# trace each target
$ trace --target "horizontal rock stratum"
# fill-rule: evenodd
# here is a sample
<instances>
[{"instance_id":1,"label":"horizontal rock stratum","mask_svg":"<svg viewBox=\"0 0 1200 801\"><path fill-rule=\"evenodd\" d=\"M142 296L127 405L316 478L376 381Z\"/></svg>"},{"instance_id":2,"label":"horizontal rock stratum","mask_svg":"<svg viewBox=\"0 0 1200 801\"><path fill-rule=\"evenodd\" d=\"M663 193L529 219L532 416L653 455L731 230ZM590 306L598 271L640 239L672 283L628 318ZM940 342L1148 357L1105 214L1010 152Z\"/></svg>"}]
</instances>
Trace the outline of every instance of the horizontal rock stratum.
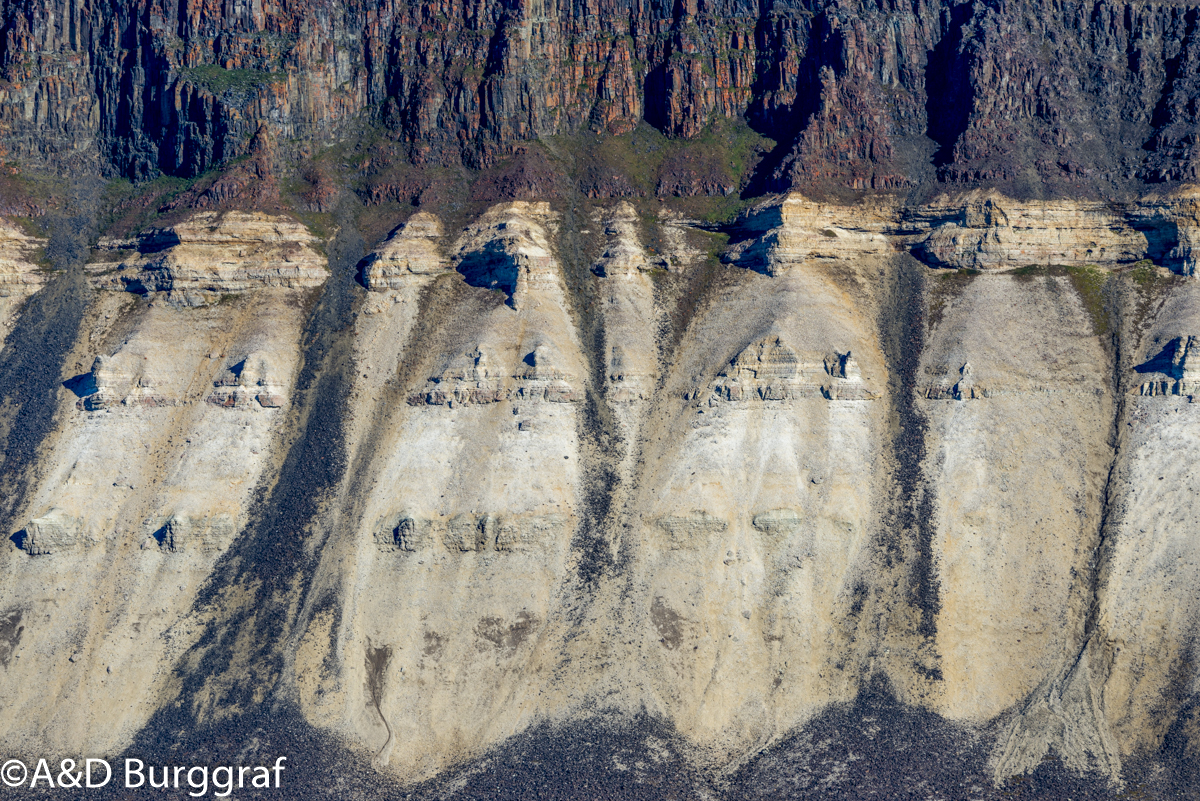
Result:
<instances>
[{"instance_id":1,"label":"horizontal rock stratum","mask_svg":"<svg viewBox=\"0 0 1200 801\"><path fill-rule=\"evenodd\" d=\"M321 235L285 211L197 212L129 238L104 237L64 268L62 228L41 240L10 229L8 333L3 352L3 512L11 542L0 554L0 749L19 757L89 755L230 760L243 748L294 759L293 792L314 796L340 775L348 798L407 792L446 798L597 797L899 797L919 785L937 797L1107 797L1139 786L1152 793L1195 792L1200 564L1193 445L1200 449L1196 192L1187 186L1126 202L1023 200L980 190L910 204L890 195L841 204L795 194L763 198L724 227L635 204L507 201L458 218L405 210L369 254L347 217Z\"/></svg>"}]
</instances>

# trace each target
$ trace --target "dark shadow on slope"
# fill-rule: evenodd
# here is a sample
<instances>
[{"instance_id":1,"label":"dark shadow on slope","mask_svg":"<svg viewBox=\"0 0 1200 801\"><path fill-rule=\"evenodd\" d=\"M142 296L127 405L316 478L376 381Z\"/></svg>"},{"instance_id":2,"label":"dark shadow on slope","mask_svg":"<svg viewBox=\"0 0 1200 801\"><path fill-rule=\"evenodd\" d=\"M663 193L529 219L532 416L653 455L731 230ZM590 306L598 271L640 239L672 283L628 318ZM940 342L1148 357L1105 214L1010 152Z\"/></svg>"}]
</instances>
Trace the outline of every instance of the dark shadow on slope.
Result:
<instances>
[{"instance_id":1,"label":"dark shadow on slope","mask_svg":"<svg viewBox=\"0 0 1200 801\"><path fill-rule=\"evenodd\" d=\"M512 306L512 298L516 288L519 269L510 254L505 251L503 244L491 240L482 249L465 254L456 269L463 275L467 285L504 292L508 299L508 305Z\"/></svg>"},{"instance_id":2,"label":"dark shadow on slope","mask_svg":"<svg viewBox=\"0 0 1200 801\"><path fill-rule=\"evenodd\" d=\"M1151 373L1159 373L1172 374L1174 357L1178 348L1178 340L1171 340L1154 356L1141 364L1135 366L1134 371L1140 374Z\"/></svg>"},{"instance_id":3,"label":"dark shadow on slope","mask_svg":"<svg viewBox=\"0 0 1200 801\"><path fill-rule=\"evenodd\" d=\"M832 707L757 757L731 778L728 801L778 801L896 799L999 801L1005 799L1072 801L1111 799L1116 795L1103 777L1073 774L1056 761L1045 763L1028 776L1015 777L996 788L989 767L990 735L955 723L932 712L905 706L897 700L885 679L876 677L853 704Z\"/></svg>"},{"instance_id":4,"label":"dark shadow on slope","mask_svg":"<svg viewBox=\"0 0 1200 801\"><path fill-rule=\"evenodd\" d=\"M274 767L279 756L283 758L279 789L234 788L232 796L240 801L290 801L302 799L329 799L333 801L378 801L409 798L400 784L375 770L365 756L349 751L341 742L311 726L294 705L285 703L270 708L264 705L216 726L197 727L183 732L162 731L159 739L142 738L118 758L107 758L113 767L114 779L107 787L76 796L59 790L39 796L26 791L21 798L84 798L99 801L131 801L137 797L187 799L191 790L181 775L181 790L124 789L124 758L142 759L146 766L154 766L160 779L163 765L210 766L210 781L206 798L214 798L216 793L211 777L211 769L221 765ZM247 786L254 773L246 772Z\"/></svg>"},{"instance_id":5,"label":"dark shadow on slope","mask_svg":"<svg viewBox=\"0 0 1200 801\"><path fill-rule=\"evenodd\" d=\"M93 226L91 214L50 219L51 233L45 255L58 271L46 286L27 300L13 329L6 339L0 357L0 438L0 521L11 530L18 522L11 518L20 508L30 485L30 476L42 442L53 428L64 362L75 343L83 316L92 296L83 273Z\"/></svg>"},{"instance_id":6,"label":"dark shadow on slope","mask_svg":"<svg viewBox=\"0 0 1200 801\"><path fill-rule=\"evenodd\" d=\"M182 244L182 240L176 231L169 229L157 229L139 238L137 249L140 254L150 254L157 253Z\"/></svg>"},{"instance_id":7,"label":"dark shadow on slope","mask_svg":"<svg viewBox=\"0 0 1200 801\"><path fill-rule=\"evenodd\" d=\"M829 22L822 11L816 18L798 12L789 21L798 28L809 27L808 40L810 44L796 68L795 100L788 106L767 107L762 98L785 87L766 84L787 71L781 69L758 70L750 92L755 101L746 112L746 121L756 133L776 141L778 145L759 161L741 195L744 200L787 189L790 182L780 175L784 163L793 157L799 138L813 116L820 109L821 93L820 70L822 66L840 66L841 54L839 48L826 46L832 34ZM774 3L764 0L756 30L756 41L769 43L761 50L769 51L773 45L780 54L786 51L786 41L798 33L787 26L777 29L779 22L771 13L778 8Z\"/></svg>"},{"instance_id":8,"label":"dark shadow on slope","mask_svg":"<svg viewBox=\"0 0 1200 801\"><path fill-rule=\"evenodd\" d=\"M94 377L90 372L77 375L63 382L62 386L67 389L78 398L86 397L98 391Z\"/></svg>"},{"instance_id":9,"label":"dark shadow on slope","mask_svg":"<svg viewBox=\"0 0 1200 801\"><path fill-rule=\"evenodd\" d=\"M886 680L877 676L852 705L831 707L777 745L762 753L732 778L730 799L821 799L956 798L977 797L992 785L985 773L989 745L970 730L958 727L931 712L906 707L897 700Z\"/></svg>"},{"instance_id":10,"label":"dark shadow on slope","mask_svg":"<svg viewBox=\"0 0 1200 801\"><path fill-rule=\"evenodd\" d=\"M1163 81L1160 95L1151 114L1150 126L1156 132L1151 141L1144 147L1148 150L1156 150L1154 140L1159 139L1163 129L1174 121L1174 113L1172 108L1177 81L1181 78L1186 54L1182 47L1175 56L1163 59ZM1185 31L1181 42L1186 42L1194 37L1200 12L1190 8L1185 14Z\"/></svg>"},{"instance_id":11,"label":"dark shadow on slope","mask_svg":"<svg viewBox=\"0 0 1200 801\"><path fill-rule=\"evenodd\" d=\"M354 299L362 292L353 279L364 246L347 214L329 248L330 275L302 332L303 359L283 439L288 450L277 477L266 475L256 492L246 528L218 562L194 604L201 618L210 620L177 668L178 696L160 707L124 754L155 765L180 764L182 754L192 764L256 764L255 760L288 756L289 788L309 788L306 794L246 793L247 798L305 797L330 788L351 790L390 787L368 765L307 724L292 699L279 697L278 681L284 669L285 651L294 623L294 609L302 608L328 533L316 525L322 504L342 478L347 463L343 430L345 403L351 382Z\"/></svg>"},{"instance_id":12,"label":"dark shadow on slope","mask_svg":"<svg viewBox=\"0 0 1200 801\"><path fill-rule=\"evenodd\" d=\"M1147 797L1195 799L1200 798L1200 695L1193 695L1184 705L1166 734L1157 754L1131 761L1127 768L1127 773L1133 773L1141 778L1140 785L1144 786Z\"/></svg>"},{"instance_id":13,"label":"dark shadow on slope","mask_svg":"<svg viewBox=\"0 0 1200 801\"><path fill-rule=\"evenodd\" d=\"M631 719L600 717L559 727L544 723L518 735L475 762L428 783L415 792L415 798L454 801L591 801L602 798L618 801L685 801L713 796L712 788L689 766L683 754L687 746L669 726L645 715ZM444 788L455 785L459 788L447 793Z\"/></svg>"}]
</instances>

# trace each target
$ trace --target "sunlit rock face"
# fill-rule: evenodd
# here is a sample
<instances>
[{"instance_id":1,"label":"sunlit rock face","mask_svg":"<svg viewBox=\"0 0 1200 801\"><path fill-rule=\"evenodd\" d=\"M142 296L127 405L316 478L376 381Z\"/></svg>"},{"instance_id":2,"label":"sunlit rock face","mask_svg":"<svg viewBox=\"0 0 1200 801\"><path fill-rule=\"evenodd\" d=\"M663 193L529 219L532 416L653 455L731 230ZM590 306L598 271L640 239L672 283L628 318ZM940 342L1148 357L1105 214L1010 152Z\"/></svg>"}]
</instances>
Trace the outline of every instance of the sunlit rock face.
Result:
<instances>
[{"instance_id":1,"label":"sunlit rock face","mask_svg":"<svg viewBox=\"0 0 1200 801\"><path fill-rule=\"evenodd\" d=\"M287 217L233 211L229 212L202 212L168 228L151 230L131 241L104 241L105 249L120 260L100 261L88 265L96 287L129 291L145 295L160 294L181 305L195 306L220 302L221 297L259 287L310 288L323 284L326 274L323 257L312 248L317 240L303 225Z\"/></svg>"},{"instance_id":2,"label":"sunlit rock face","mask_svg":"<svg viewBox=\"0 0 1200 801\"><path fill-rule=\"evenodd\" d=\"M522 739L610 720L653 722L699 776L738 779L815 763L852 737L828 723L883 708L853 725L884 743L911 736L894 721L925 720L981 787L1051 767L1118 784L1171 748L1195 748L1188 710L1195 697L1196 571L1189 489L1200 328L1193 280L1174 258L1184 244L1186 191L1124 207L1056 207L975 194L907 207L892 199L846 206L788 195L749 208L727 231L619 201L577 211L545 202L505 201L454 221L423 209L395 222L371 252L346 255L293 220L263 214L185 219L161 250L146 243L76 275L88 305L55 381L49 426L30 467L17 475L0 605L0 690L13 710L0 721L0 742L60 752L118 753L135 742L170 741L169 727L229 727L268 704L318 741L338 744L380 781L454 788ZM1069 248L1103 230L1119 239L1100 260ZM1146 223L1171 217L1175 240ZM46 294L67 275L47 273Z\"/></svg>"},{"instance_id":3,"label":"sunlit rock face","mask_svg":"<svg viewBox=\"0 0 1200 801\"><path fill-rule=\"evenodd\" d=\"M935 501L935 546L941 605L936 624L945 714L989 719L1025 696L1047 671L1076 647L1086 608L1078 593L1098 543L1105 480L1109 466L1113 400L1108 391L1108 359L1066 277L1026 279L1005 276L979 276L948 300L923 355L921 407L929 422L927 476ZM988 642L1004 646L981 648L978 631L990 631Z\"/></svg>"},{"instance_id":4,"label":"sunlit rock face","mask_svg":"<svg viewBox=\"0 0 1200 801\"><path fill-rule=\"evenodd\" d=\"M3 609L17 636L10 642L0 683L11 713L0 726L0 739L51 752L110 751L124 747L157 708L159 691L169 682L173 664L193 641L195 626L187 617L198 592L245 523L255 488L278 454L278 428L291 403L299 356L305 292L299 289L253 288L242 283L220 304L192 308L148 302L126 292L95 292L54 398L56 426L43 443L35 477L17 509L15 547L3 554ZM180 270L208 270L208 264L186 264L187 254L176 254ZM43 688L36 694L21 690L33 684Z\"/></svg>"},{"instance_id":5,"label":"sunlit rock face","mask_svg":"<svg viewBox=\"0 0 1200 801\"><path fill-rule=\"evenodd\" d=\"M38 291L49 278L48 264L37 264L44 251L46 239L23 232L15 220L0 219L0 337L7 336L21 308L28 297Z\"/></svg>"},{"instance_id":6,"label":"sunlit rock face","mask_svg":"<svg viewBox=\"0 0 1200 801\"><path fill-rule=\"evenodd\" d=\"M596 216L601 248L589 271L595 278L603 346L589 355L552 246L557 219L544 205L514 204L492 208L453 242L423 236L433 266L449 248L457 272L411 267L402 289L379 286L361 328L363 397L379 394L355 433L365 494L348 501L357 534L340 538L326 580L357 599L337 613L315 613L295 660L302 702L310 719L370 744L378 764L412 779L477 752L538 720L561 719L596 703L663 714L713 762L724 761L784 733L830 702L853 698L864 646L852 643L885 499L888 371L874 317L878 297L837 271L845 268L865 278L888 268L892 253L877 247L867 264L812 262L766 250L780 264L768 278L754 269L730 268L728 285L692 321L673 355L665 359L659 332L666 309L650 275L655 267L632 207L619 205ZM602 404L617 437L599 465L586 404ZM612 500L598 517L590 470L608 470ZM383 263L408 226L392 236L366 268ZM623 566L615 577L596 579L596 559ZM363 655L331 668L330 649ZM375 588L420 585L421 591L398 594ZM583 631L569 624L580 614L592 622ZM793 227L771 235L800 237Z\"/></svg>"},{"instance_id":7,"label":"sunlit rock face","mask_svg":"<svg viewBox=\"0 0 1200 801\"><path fill-rule=\"evenodd\" d=\"M1188 280L1167 295L1145 328L1129 360L1135 365L1118 434L1118 449L1113 482L1115 490L1099 580L1097 634L1089 643L1088 656L1103 679L1103 714L1121 757L1135 756L1161 742L1171 728L1183 728L1162 710L1195 697L1200 679L1192 654L1200 623L1195 590L1200 562L1192 532L1195 497L1187 488L1192 481L1190 452L1197 446L1191 365L1194 340L1189 333L1200 318L1195 285ZM1172 391L1151 395L1141 391L1146 378Z\"/></svg>"},{"instance_id":8,"label":"sunlit rock face","mask_svg":"<svg viewBox=\"0 0 1200 801\"><path fill-rule=\"evenodd\" d=\"M857 684L856 649L850 642L855 584L861 580L872 535L877 533L882 503L882 449L887 408L887 371L868 299L847 291L820 266L810 264L777 271L770 277L744 275L696 319L681 344L684 356L673 365L664 387L667 396L647 422L640 486L620 545L630 555L630 618L640 621L636 643L656 699L684 731L704 747L729 754L768 740L802 721L821 705L852 697Z\"/></svg>"},{"instance_id":9,"label":"sunlit rock face","mask_svg":"<svg viewBox=\"0 0 1200 801\"><path fill-rule=\"evenodd\" d=\"M928 422L926 476L933 503L932 546L940 606L931 638L939 680L928 683L933 708L949 717L982 723L1036 696L1074 662L1084 642L1096 549L1100 548L1115 402L1110 387L1113 367L1067 277L1026 278L984 275L949 293L922 359L920 407ZM1104 723L1089 709L1076 711L1066 726L1077 726L1083 734L1055 743L1063 759L1085 763L1103 736ZM1003 778L1032 768L1006 753L997 770ZM1104 749L1099 750L1100 768L1111 769ZM1030 720L1043 711L1027 710Z\"/></svg>"},{"instance_id":10,"label":"sunlit rock face","mask_svg":"<svg viewBox=\"0 0 1200 801\"><path fill-rule=\"evenodd\" d=\"M341 513L347 527L323 565L346 599L339 615L316 615L296 655L301 704L313 721L350 735L376 751L376 764L409 777L424 776L525 726L548 699L538 700L556 658L553 632L562 632L562 588L570 573L566 562L581 519L579 426L589 368L572 318L558 265L548 246L558 219L545 204L516 204L492 209L451 245L456 273L439 273L441 238L423 235L426 262L410 255L404 284L369 282L382 293L382 310L359 324L364 348L357 355L365 383L404 381L376 389L351 434L360 486ZM372 263L383 264L416 225L410 221ZM331 643L350 657L330 668L327 651Z\"/></svg>"},{"instance_id":11,"label":"sunlit rock face","mask_svg":"<svg viewBox=\"0 0 1200 801\"><path fill-rule=\"evenodd\" d=\"M416 212L389 237L379 248L368 257L363 273L363 283L370 290L400 289L412 282L418 282L422 276L435 275L450 268L447 258L439 250L439 241L443 235L442 222L435 216L426 212Z\"/></svg>"}]
</instances>

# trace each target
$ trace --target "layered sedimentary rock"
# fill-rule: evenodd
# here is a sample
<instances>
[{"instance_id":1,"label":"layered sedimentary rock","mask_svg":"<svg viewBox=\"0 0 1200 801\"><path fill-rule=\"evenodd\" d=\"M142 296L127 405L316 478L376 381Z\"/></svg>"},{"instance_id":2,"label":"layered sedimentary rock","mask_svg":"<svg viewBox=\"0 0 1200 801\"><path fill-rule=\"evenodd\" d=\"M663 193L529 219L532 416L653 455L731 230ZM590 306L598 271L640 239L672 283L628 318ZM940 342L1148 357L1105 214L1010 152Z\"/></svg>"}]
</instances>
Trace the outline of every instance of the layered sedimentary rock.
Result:
<instances>
[{"instance_id":1,"label":"layered sedimentary rock","mask_svg":"<svg viewBox=\"0 0 1200 801\"><path fill-rule=\"evenodd\" d=\"M659 372L656 333L661 327L663 311L655 302L651 271L662 268L663 261L654 258L644 249L637 211L627 202L597 214L595 222L604 225L604 250L591 269L601 280L602 311L605 336L605 351L603 358L606 397L621 420L623 438L628 444L625 450L625 460L632 458L640 417L639 410L625 406L650 400Z\"/></svg>"},{"instance_id":2,"label":"layered sedimentary rock","mask_svg":"<svg viewBox=\"0 0 1200 801\"><path fill-rule=\"evenodd\" d=\"M55 405L55 427L43 444L44 461L14 508L17 547L3 555L3 608L22 623L0 680L10 713L2 724L4 741L56 752L121 748L157 709L155 695L169 680L173 662L193 642L196 629L186 618L197 593L245 523L256 485L273 464L280 421L290 403L297 369L304 289L260 288L229 302L197 308L150 303L127 292L94 292L67 363L47 367L63 371L57 393L46 401ZM248 402L207 402L241 378ZM213 273L211 263L188 263L177 250L170 263L180 272ZM312 240L295 228L299 241L277 238L271 246L304 253ZM244 276L222 289L247 289ZM213 222L204 217L193 225L205 228ZM47 694L60 700L46 706ZM312 271L323 275L322 261Z\"/></svg>"},{"instance_id":3,"label":"layered sedimentary rock","mask_svg":"<svg viewBox=\"0 0 1200 801\"><path fill-rule=\"evenodd\" d=\"M152 2L15 0L0 7L0 213L31 218L0 225L0 506L10 543L0 556L0 747L16 756L169 755L262 741L310 767L294 792L329 792L328 775L366 777L343 795L395 795L428 778L432 795L490 798L559 781L575 796L779 796L1027 793L1050 775L1055 798L1128 790L1186 797L1200 787L1193 444L1200 329L1195 302L1197 83L1196 9L1184 3L1001 1L986 3L642 3Z\"/></svg>"},{"instance_id":4,"label":"layered sedimentary rock","mask_svg":"<svg viewBox=\"0 0 1200 801\"><path fill-rule=\"evenodd\" d=\"M279 737L261 710L337 753L371 762L366 781L466 794L480 770L556 771L503 756L525 737L566 743L599 720L634 726L633 754L679 753L695 789L757 798L780 786L844 789L855 780L829 756L842 742L872 777L890 760L924 773L949 758L986 795L1016 775L1081 775L1094 786L1190 780L1184 766L1194 749L1196 585L1189 478L1196 371L1196 289L1184 261L1192 195L1184 190L1116 207L970 193L906 207L892 198L841 206L793 195L760 202L727 229L730 243L679 213L614 202L578 212L567 204L507 201L460 220L412 211L365 258L277 218L197 216L174 225L179 241L88 269L88 309L61 371L50 428L15 500L0 603L0 689L14 701L0 728L4 746L111 754L235 731L247 719L263 737ZM154 262L203 279L141 295L121 274L144 275ZM599 776L627 775L643 790L653 772L614 749ZM327 275L320 251L337 261L326 288L277 285ZM870 700L886 712L828 728ZM310 273L288 273L287 253L317 259ZM880 753L854 746L858 730ZM24 689L51 686L54 702ZM943 751L913 753L927 738Z\"/></svg>"},{"instance_id":5,"label":"layered sedimentary rock","mask_svg":"<svg viewBox=\"0 0 1200 801\"><path fill-rule=\"evenodd\" d=\"M561 273L549 245L558 217L544 204L517 203L489 210L450 247L456 272L444 275L437 237L428 237L426 259L408 258L409 280L397 288L371 280L385 306L360 324L356 361L363 397L370 397L348 435L356 469L347 479L360 489L339 515L351 536L341 537L322 558L322 582L336 585L345 605L313 616L295 658L302 709L312 721L362 741L374 751L377 764L412 778L427 776L466 753L476 753L532 719L548 704L524 679L551 670L562 634L561 586L568 580L570 545L581 517L579 425L587 368L570 314ZM333 663L327 659L330 642L364 656ZM419 219L402 228L436 231L436 221ZM396 250L394 236L372 264L379 264ZM401 586L411 588L402 594L378 590Z\"/></svg>"},{"instance_id":6,"label":"layered sedimentary rock","mask_svg":"<svg viewBox=\"0 0 1200 801\"><path fill-rule=\"evenodd\" d=\"M324 282L326 275L323 257L312 248L317 240L304 226L291 218L233 211L229 212L202 212L179 224L143 233L133 241L101 241L102 248L119 259L88 264L97 287L147 295L160 293L174 302L194 306L221 301L222 296L261 287L312 288Z\"/></svg>"},{"instance_id":7,"label":"layered sedimentary rock","mask_svg":"<svg viewBox=\"0 0 1200 801\"><path fill-rule=\"evenodd\" d=\"M47 267L37 264L47 240L24 233L12 221L4 220L0 222L0 299L0 335L6 336L16 316L25 300L44 285L49 277Z\"/></svg>"},{"instance_id":8,"label":"layered sedimentary rock","mask_svg":"<svg viewBox=\"0 0 1200 801\"><path fill-rule=\"evenodd\" d=\"M980 270L1001 270L1033 265L1121 264L1149 258L1187 276L1195 272L1195 258L1191 248L1196 228L1196 198L1189 189L1164 197L1148 197L1135 204L1112 204L1083 202L1038 202L1016 203L993 196L968 195L936 202L911 213L910 220L932 228L914 248L914 253L933 266Z\"/></svg>"},{"instance_id":9,"label":"layered sedimentary rock","mask_svg":"<svg viewBox=\"0 0 1200 801\"><path fill-rule=\"evenodd\" d=\"M770 275L793 264L869 258L904 250L933 268L987 272L1051 266L1078 267L1090 265L1111 268L1149 260L1185 276L1195 272L1192 244L1197 226L1196 198L1192 189L1184 188L1165 195L1149 195L1135 202L1119 204L1074 200L1020 201L993 191L942 196L927 204L905 205L891 198L867 199L853 206L837 206L794 194L781 201L766 201L761 209L739 220L733 228L738 237L721 259Z\"/></svg>"},{"instance_id":10,"label":"layered sedimentary rock","mask_svg":"<svg viewBox=\"0 0 1200 801\"><path fill-rule=\"evenodd\" d=\"M383 245L370 255L363 272L363 284L370 290L400 289L410 283L420 283L421 277L440 273L450 269L450 264L439 248L443 232L442 224L437 217L426 212L417 212L389 237Z\"/></svg>"},{"instance_id":11,"label":"layered sedimentary rock","mask_svg":"<svg viewBox=\"0 0 1200 801\"><path fill-rule=\"evenodd\" d=\"M649 692L681 730L714 758L724 759L793 728L824 704L852 699L861 676L853 667L862 654L852 642L854 591L879 523L884 491L883 464L876 459L885 437L887 367L873 319L875 297L828 272L824 264L778 266L790 255L782 244L769 277L745 270L691 323L662 390L676 401L658 404L646 424L655 435L642 446L643 466L622 547L630 556L634 588L628 616L645 621L636 644L647 667ZM852 269L871 274L889 261L888 253L860 260ZM774 232L782 243L799 234L785 229ZM848 383L863 391L841 391Z\"/></svg>"}]
</instances>

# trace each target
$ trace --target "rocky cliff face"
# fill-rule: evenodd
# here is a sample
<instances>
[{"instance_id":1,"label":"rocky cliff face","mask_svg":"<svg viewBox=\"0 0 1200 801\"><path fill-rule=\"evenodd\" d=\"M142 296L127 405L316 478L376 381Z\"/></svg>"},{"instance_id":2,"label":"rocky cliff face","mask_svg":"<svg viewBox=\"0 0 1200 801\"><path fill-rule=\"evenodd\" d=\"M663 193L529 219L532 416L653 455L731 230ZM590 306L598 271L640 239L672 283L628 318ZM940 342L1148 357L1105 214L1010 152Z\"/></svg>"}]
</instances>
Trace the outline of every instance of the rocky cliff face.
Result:
<instances>
[{"instance_id":1,"label":"rocky cliff face","mask_svg":"<svg viewBox=\"0 0 1200 801\"><path fill-rule=\"evenodd\" d=\"M9 700L0 739L12 754L127 754L160 761L176 750L214 759L243 736L300 760L293 787L318 788L329 772L355 776L349 792L417 791L445 797L520 797L532 781L563 797L764 796L901 791L916 779L941 795L1060 797L1063 793L1194 792L1196 573L1189 480L1197 316L1190 258L1193 194L1177 191L1126 205L1012 200L998 193L944 196L919 207L884 198L847 207L789 195L750 208L723 237L667 209L655 217L626 202L594 205L584 214L542 202L503 202L459 223L417 211L360 260L347 240L351 218L328 240L281 214L203 212L127 240L101 239L86 266L40 272L14 257L20 287L3 362L18 365L42 319L77 320L48 364L48 389L6 388L5 519L12 538L0 558L0 689ZM60 230L43 243L12 230L13 253L60 255Z\"/></svg>"},{"instance_id":2,"label":"rocky cliff face","mask_svg":"<svg viewBox=\"0 0 1200 801\"><path fill-rule=\"evenodd\" d=\"M0 6L0 520L0 750L19 758L132 755L159 765L291 757L293 794L441 798L976 798L1195 797L1200 794L1193 415L1200 386L1200 197L1195 183L1197 8L1175 2L646 3L9 0Z\"/></svg>"},{"instance_id":3,"label":"rocky cliff face","mask_svg":"<svg viewBox=\"0 0 1200 801\"><path fill-rule=\"evenodd\" d=\"M263 126L294 153L304 153L372 125L412 163L486 166L519 152L522 142L585 131L625 134L644 122L672 137L694 138L717 120L742 118L777 143L754 178L758 187L907 191L933 183L999 185L1018 195L1126 194L1145 184L1195 180L1195 41L1190 7L1174 4L1046 2L942 3L711 2L562 4L554 2L411 4L390 2L205 2L12 0L0 11L0 137L8 158L62 165L88 165L129 177L193 176L246 153L251 136Z\"/></svg>"}]
</instances>

